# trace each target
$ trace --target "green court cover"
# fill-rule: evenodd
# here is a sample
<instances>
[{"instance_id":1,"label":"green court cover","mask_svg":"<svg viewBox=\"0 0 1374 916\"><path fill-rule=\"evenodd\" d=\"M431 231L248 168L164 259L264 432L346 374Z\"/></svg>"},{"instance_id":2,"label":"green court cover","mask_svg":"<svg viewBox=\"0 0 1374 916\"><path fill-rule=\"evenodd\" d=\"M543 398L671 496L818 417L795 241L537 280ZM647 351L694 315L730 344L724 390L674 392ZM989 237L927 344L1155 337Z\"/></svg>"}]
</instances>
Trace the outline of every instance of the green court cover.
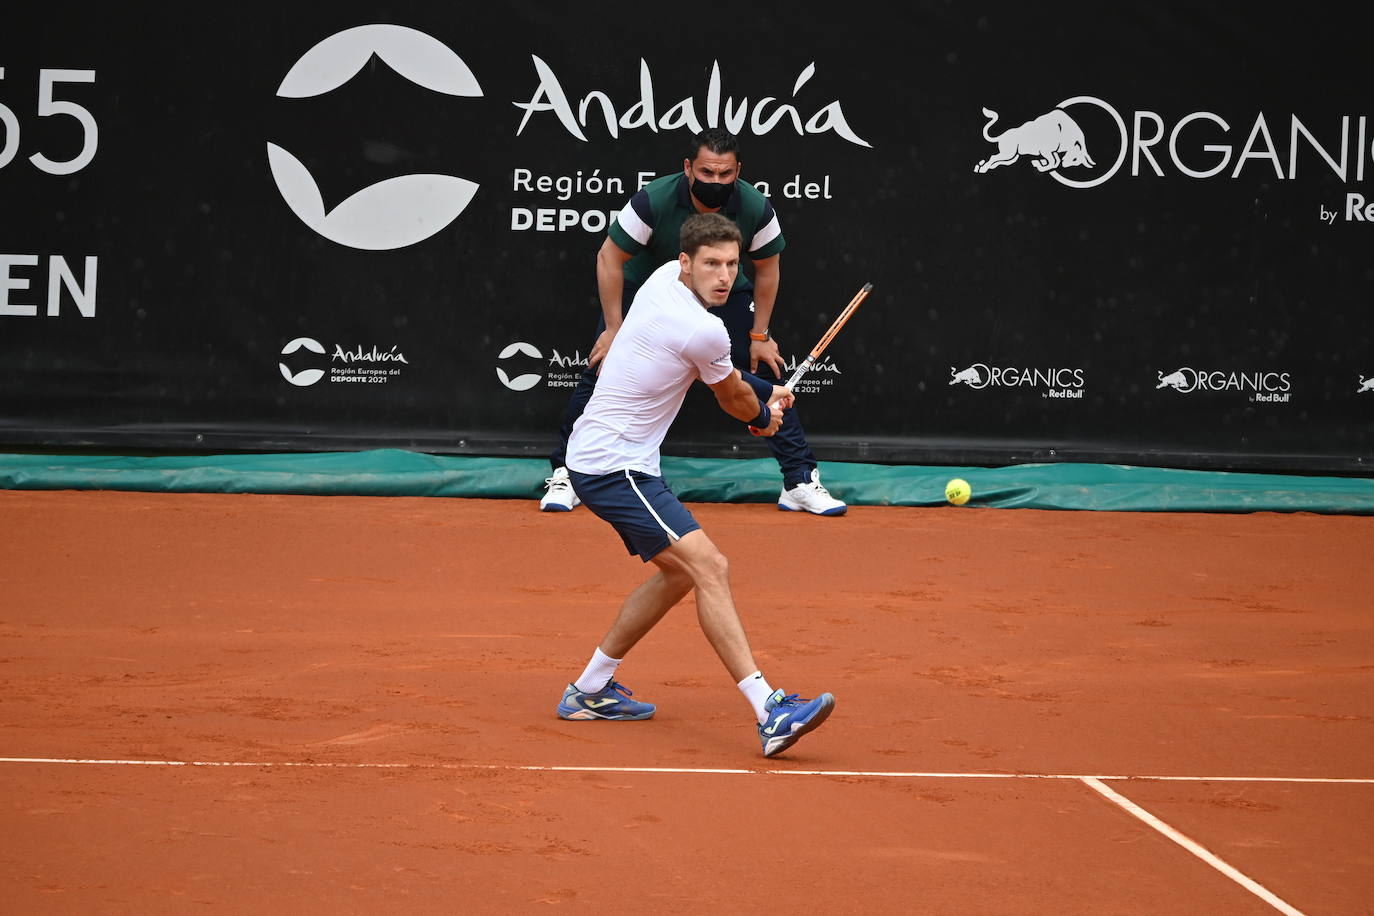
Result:
<instances>
[{"instance_id":1,"label":"green court cover","mask_svg":"<svg viewBox=\"0 0 1374 916\"><path fill-rule=\"evenodd\" d=\"M1259 511L1374 514L1374 479L1201 471L1083 463L1030 464L1001 467L894 466L822 461L820 468L825 485L853 506L944 506L944 483L957 476L970 482L972 493L968 507L1154 511L1254 512ZM349 452L138 457L125 456L0 454L0 487L13 489L296 494L538 499L550 469L546 460L441 456L395 449ZM773 459L696 459L664 456L663 476L685 502L772 502L777 498L781 479Z\"/></svg>"}]
</instances>

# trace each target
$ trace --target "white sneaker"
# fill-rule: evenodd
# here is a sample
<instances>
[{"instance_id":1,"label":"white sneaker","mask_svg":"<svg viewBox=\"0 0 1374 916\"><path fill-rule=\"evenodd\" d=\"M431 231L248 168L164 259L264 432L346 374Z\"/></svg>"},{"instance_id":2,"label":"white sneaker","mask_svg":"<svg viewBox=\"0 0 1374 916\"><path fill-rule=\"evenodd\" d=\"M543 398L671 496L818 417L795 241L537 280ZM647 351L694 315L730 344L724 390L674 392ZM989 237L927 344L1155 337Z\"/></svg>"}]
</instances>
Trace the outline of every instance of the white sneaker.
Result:
<instances>
[{"instance_id":1,"label":"white sneaker","mask_svg":"<svg viewBox=\"0 0 1374 916\"><path fill-rule=\"evenodd\" d=\"M547 491L541 499L540 504L540 510L546 512L565 512L570 511L582 502L574 492L566 467L561 467L553 470L553 475L545 480Z\"/></svg>"},{"instance_id":2,"label":"white sneaker","mask_svg":"<svg viewBox=\"0 0 1374 916\"><path fill-rule=\"evenodd\" d=\"M818 469L812 469L809 482L805 482L790 489L785 489L781 492L778 503L778 509L786 511L804 511L823 516L836 516L846 514L847 504L833 497L820 482L820 474Z\"/></svg>"}]
</instances>

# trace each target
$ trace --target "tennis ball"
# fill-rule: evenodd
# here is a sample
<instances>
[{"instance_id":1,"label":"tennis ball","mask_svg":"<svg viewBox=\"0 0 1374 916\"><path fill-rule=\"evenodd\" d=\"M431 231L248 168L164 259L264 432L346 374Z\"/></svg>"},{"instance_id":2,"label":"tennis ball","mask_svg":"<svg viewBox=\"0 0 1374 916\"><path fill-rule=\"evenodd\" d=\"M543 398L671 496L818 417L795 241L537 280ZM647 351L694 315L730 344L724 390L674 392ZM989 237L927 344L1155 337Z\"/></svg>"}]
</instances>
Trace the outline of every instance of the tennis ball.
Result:
<instances>
[{"instance_id":1,"label":"tennis ball","mask_svg":"<svg viewBox=\"0 0 1374 916\"><path fill-rule=\"evenodd\" d=\"M966 504L971 496L971 488L967 481L960 478L950 479L945 488L945 497L952 504L957 506Z\"/></svg>"}]
</instances>

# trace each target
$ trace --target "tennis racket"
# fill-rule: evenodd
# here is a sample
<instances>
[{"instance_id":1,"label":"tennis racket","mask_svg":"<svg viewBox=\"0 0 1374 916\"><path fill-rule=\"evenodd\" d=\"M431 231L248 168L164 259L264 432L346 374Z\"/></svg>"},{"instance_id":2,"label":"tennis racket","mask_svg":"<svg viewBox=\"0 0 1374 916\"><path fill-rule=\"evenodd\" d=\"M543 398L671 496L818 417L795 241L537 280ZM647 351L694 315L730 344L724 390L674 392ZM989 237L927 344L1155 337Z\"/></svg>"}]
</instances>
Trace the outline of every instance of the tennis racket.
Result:
<instances>
[{"instance_id":1,"label":"tennis racket","mask_svg":"<svg viewBox=\"0 0 1374 916\"><path fill-rule=\"evenodd\" d=\"M871 282L865 284L852 299L830 327L812 349L804 361L797 367L784 385L790 391L794 391L798 383L814 365L816 361L866 298L873 287ZM762 431L750 425L749 430L756 437ZM775 404L769 404L770 409L776 409Z\"/></svg>"}]
</instances>

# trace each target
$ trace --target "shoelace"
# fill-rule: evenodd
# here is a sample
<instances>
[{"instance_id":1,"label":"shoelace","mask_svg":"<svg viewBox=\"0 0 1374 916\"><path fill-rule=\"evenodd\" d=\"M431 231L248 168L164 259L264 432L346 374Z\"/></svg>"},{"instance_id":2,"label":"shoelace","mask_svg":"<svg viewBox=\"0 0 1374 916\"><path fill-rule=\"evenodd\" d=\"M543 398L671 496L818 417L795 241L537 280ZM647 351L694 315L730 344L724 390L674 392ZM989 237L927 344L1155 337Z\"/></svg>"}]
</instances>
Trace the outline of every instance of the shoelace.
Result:
<instances>
[{"instance_id":1,"label":"shoelace","mask_svg":"<svg viewBox=\"0 0 1374 916\"><path fill-rule=\"evenodd\" d=\"M546 488L551 489L555 487L571 487L571 483L569 479L565 478L550 477L545 479Z\"/></svg>"},{"instance_id":2,"label":"shoelace","mask_svg":"<svg viewBox=\"0 0 1374 916\"><path fill-rule=\"evenodd\" d=\"M633 696L633 692L621 683L612 680L603 691L610 690L619 693L624 696L627 697Z\"/></svg>"},{"instance_id":3,"label":"shoelace","mask_svg":"<svg viewBox=\"0 0 1374 916\"><path fill-rule=\"evenodd\" d=\"M808 698L803 698L796 694L784 696L774 707L775 710L780 707L789 706L802 706L812 701Z\"/></svg>"}]
</instances>

